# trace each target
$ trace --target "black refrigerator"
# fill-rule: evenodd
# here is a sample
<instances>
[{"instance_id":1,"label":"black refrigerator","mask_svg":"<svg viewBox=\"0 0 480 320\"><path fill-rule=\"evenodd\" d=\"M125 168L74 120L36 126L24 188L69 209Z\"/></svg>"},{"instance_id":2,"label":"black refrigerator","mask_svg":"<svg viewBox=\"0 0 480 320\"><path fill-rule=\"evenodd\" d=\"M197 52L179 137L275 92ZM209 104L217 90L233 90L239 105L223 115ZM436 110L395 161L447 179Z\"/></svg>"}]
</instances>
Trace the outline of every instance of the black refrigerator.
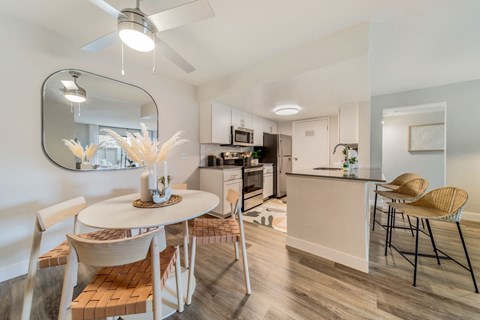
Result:
<instances>
[{"instance_id":1,"label":"black refrigerator","mask_svg":"<svg viewBox=\"0 0 480 320\"><path fill-rule=\"evenodd\" d=\"M274 173L273 178L274 187L273 189L274 197L280 198L287 194L287 181L286 172L291 172L292 168L292 140L291 136L280 134L274 134L264 133L263 138L263 147L262 162L267 163L273 163L273 171Z\"/></svg>"}]
</instances>

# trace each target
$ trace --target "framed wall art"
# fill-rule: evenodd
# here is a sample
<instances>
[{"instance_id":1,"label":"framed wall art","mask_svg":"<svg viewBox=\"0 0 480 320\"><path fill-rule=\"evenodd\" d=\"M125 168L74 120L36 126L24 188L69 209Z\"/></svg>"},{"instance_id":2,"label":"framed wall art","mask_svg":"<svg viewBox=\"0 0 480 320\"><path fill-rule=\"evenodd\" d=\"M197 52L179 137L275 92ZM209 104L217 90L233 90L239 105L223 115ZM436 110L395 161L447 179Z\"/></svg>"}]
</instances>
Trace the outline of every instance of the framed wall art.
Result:
<instances>
[{"instance_id":1,"label":"framed wall art","mask_svg":"<svg viewBox=\"0 0 480 320\"><path fill-rule=\"evenodd\" d=\"M435 123L433 124L417 125L409 126L408 149L409 152L427 151L444 151L445 147L445 123Z\"/></svg>"}]
</instances>

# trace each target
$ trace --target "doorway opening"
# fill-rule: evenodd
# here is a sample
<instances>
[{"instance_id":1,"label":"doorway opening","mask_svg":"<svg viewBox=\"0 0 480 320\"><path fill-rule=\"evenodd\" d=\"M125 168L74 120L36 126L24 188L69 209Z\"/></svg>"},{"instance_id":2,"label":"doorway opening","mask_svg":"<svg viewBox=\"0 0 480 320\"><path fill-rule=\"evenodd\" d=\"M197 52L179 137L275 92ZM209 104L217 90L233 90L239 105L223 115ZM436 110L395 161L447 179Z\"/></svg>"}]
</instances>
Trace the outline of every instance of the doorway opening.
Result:
<instances>
[{"instance_id":1,"label":"doorway opening","mask_svg":"<svg viewBox=\"0 0 480 320\"><path fill-rule=\"evenodd\" d=\"M447 117L446 102L435 103L387 109L383 110L382 170L388 182L401 174L409 172L418 174L429 181L429 190L445 186L446 180L446 139Z\"/></svg>"}]
</instances>

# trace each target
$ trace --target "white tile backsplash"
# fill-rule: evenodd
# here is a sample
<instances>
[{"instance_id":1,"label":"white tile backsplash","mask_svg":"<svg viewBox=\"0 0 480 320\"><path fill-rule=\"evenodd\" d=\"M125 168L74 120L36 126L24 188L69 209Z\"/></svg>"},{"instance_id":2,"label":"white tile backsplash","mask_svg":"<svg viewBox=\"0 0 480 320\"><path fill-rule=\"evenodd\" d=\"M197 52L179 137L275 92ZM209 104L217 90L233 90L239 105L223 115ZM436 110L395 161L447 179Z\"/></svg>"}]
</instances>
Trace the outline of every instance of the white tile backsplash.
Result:
<instances>
[{"instance_id":1,"label":"white tile backsplash","mask_svg":"<svg viewBox=\"0 0 480 320\"><path fill-rule=\"evenodd\" d=\"M222 146L218 144L200 144L200 161L199 165L202 166L206 166L207 164L207 156L210 155L214 155L219 157L222 152L228 152L226 151L235 152L240 152L253 151L253 147L240 147Z\"/></svg>"}]
</instances>

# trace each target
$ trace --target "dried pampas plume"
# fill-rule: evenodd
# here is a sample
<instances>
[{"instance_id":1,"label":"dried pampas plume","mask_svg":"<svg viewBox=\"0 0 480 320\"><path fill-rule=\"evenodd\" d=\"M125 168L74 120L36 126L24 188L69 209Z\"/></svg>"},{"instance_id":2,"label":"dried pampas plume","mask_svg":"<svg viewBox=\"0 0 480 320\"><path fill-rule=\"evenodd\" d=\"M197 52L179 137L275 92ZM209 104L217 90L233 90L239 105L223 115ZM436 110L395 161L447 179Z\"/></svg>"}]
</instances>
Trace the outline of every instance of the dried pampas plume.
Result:
<instances>
[{"instance_id":1,"label":"dried pampas plume","mask_svg":"<svg viewBox=\"0 0 480 320\"><path fill-rule=\"evenodd\" d=\"M80 143L72 139L68 140L66 139L62 139L62 140L64 143L70 150L73 154L74 156L80 158L83 162L84 156L84 152L83 148Z\"/></svg>"},{"instance_id":2,"label":"dried pampas plume","mask_svg":"<svg viewBox=\"0 0 480 320\"><path fill-rule=\"evenodd\" d=\"M169 154L175 147L189 141L185 139L180 139L184 131L179 131L174 135L159 148L159 142L152 141L149 136L148 129L144 123L140 123L141 127L141 132L131 133L126 134L127 138L126 140L116 132L110 129L103 129L101 130L114 139L127 154L130 159L140 164L150 165L154 163L158 163L167 159Z\"/></svg>"},{"instance_id":3,"label":"dried pampas plume","mask_svg":"<svg viewBox=\"0 0 480 320\"><path fill-rule=\"evenodd\" d=\"M70 150L73 154L74 156L80 158L82 161L86 158L87 161L89 161L95 156L99 149L103 147L103 142L99 144L90 144L84 148L82 147L81 143L76 141L72 139L69 140L65 139L61 139L64 143Z\"/></svg>"}]
</instances>

